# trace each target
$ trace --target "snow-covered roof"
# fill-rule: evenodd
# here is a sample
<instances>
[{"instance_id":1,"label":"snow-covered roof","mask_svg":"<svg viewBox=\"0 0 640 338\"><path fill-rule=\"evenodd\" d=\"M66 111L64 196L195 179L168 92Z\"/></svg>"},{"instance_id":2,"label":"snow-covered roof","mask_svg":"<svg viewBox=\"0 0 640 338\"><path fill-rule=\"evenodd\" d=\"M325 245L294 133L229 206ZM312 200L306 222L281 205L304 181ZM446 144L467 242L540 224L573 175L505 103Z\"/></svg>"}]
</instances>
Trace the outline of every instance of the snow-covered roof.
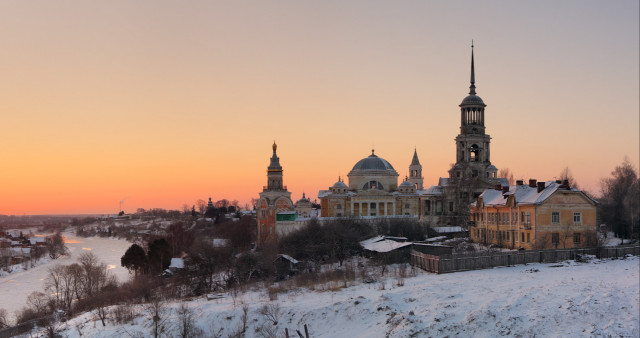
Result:
<instances>
[{"instance_id":1,"label":"snow-covered roof","mask_svg":"<svg viewBox=\"0 0 640 338\"><path fill-rule=\"evenodd\" d=\"M441 195L443 194L443 190L442 186L438 185L438 186L433 185L427 189L422 191L422 194L425 195Z\"/></svg>"},{"instance_id":2,"label":"snow-covered roof","mask_svg":"<svg viewBox=\"0 0 640 338\"><path fill-rule=\"evenodd\" d=\"M323 198L331 194L331 191L329 190L319 190L318 194L318 198Z\"/></svg>"},{"instance_id":3,"label":"snow-covered roof","mask_svg":"<svg viewBox=\"0 0 640 338\"><path fill-rule=\"evenodd\" d=\"M359 242L365 250L384 253L384 252L388 252L404 247L412 245L412 242L398 242L391 240L387 239L383 236L378 236Z\"/></svg>"},{"instance_id":4,"label":"snow-covered roof","mask_svg":"<svg viewBox=\"0 0 640 338\"><path fill-rule=\"evenodd\" d=\"M213 248L214 247L218 248L222 247L226 247L230 245L230 241L228 239L214 238L212 241Z\"/></svg>"},{"instance_id":5,"label":"snow-covered roof","mask_svg":"<svg viewBox=\"0 0 640 338\"><path fill-rule=\"evenodd\" d=\"M503 194L502 190L490 189L485 190L481 195L484 205L491 206L495 206L506 205L507 201L507 197L511 195L515 196L516 203L521 204L541 204L560 188L561 184L554 181L547 181L545 184L545 188L538 192L538 188L523 184L519 185L509 186L509 191ZM571 191L582 192L578 189L572 188ZM591 201L596 202L590 199Z\"/></svg>"},{"instance_id":6,"label":"snow-covered roof","mask_svg":"<svg viewBox=\"0 0 640 338\"><path fill-rule=\"evenodd\" d=\"M285 215L290 215L297 214L297 212L295 211L282 211L284 212L279 212L276 214L282 215L287 214Z\"/></svg>"},{"instance_id":7,"label":"snow-covered roof","mask_svg":"<svg viewBox=\"0 0 640 338\"><path fill-rule=\"evenodd\" d=\"M432 237L425 240L424 242L435 242L444 240L448 238L447 236L439 236L435 237Z\"/></svg>"},{"instance_id":8,"label":"snow-covered roof","mask_svg":"<svg viewBox=\"0 0 640 338\"><path fill-rule=\"evenodd\" d=\"M14 255L26 255L26 256L30 255L31 251L31 248L26 248L16 247L14 248L10 248Z\"/></svg>"},{"instance_id":9,"label":"snow-covered roof","mask_svg":"<svg viewBox=\"0 0 640 338\"><path fill-rule=\"evenodd\" d=\"M46 238L44 237L32 237L28 239L32 245L35 245L37 243L46 243Z\"/></svg>"},{"instance_id":10,"label":"snow-covered roof","mask_svg":"<svg viewBox=\"0 0 640 338\"><path fill-rule=\"evenodd\" d=\"M463 232L464 230L462 227L458 226L453 226L449 227L434 227L432 228L435 232L440 233L448 233Z\"/></svg>"},{"instance_id":11,"label":"snow-covered roof","mask_svg":"<svg viewBox=\"0 0 640 338\"><path fill-rule=\"evenodd\" d=\"M502 185L500 186L508 186L509 184L509 182L507 178L497 178L498 183Z\"/></svg>"},{"instance_id":12,"label":"snow-covered roof","mask_svg":"<svg viewBox=\"0 0 640 338\"><path fill-rule=\"evenodd\" d=\"M298 264L299 262L299 261L295 259L288 255L284 254L280 254L276 260L281 257L289 261L294 264Z\"/></svg>"},{"instance_id":13,"label":"snow-covered roof","mask_svg":"<svg viewBox=\"0 0 640 338\"><path fill-rule=\"evenodd\" d=\"M181 258L172 258L170 263L169 268L173 268L182 269L184 268L184 260Z\"/></svg>"}]
</instances>

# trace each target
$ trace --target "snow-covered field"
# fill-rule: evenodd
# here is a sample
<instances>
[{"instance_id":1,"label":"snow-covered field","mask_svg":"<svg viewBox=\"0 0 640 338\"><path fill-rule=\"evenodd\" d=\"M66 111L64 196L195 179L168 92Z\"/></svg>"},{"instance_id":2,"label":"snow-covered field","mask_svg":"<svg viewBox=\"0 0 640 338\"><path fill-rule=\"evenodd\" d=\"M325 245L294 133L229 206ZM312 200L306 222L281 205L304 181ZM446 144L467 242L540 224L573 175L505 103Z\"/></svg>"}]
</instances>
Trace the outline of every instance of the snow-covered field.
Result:
<instances>
[{"instance_id":1,"label":"snow-covered field","mask_svg":"<svg viewBox=\"0 0 640 338\"><path fill-rule=\"evenodd\" d=\"M405 280L404 286L397 286L395 277L387 278L383 289L380 282L372 284L361 284L333 291L311 291L298 289L278 296L278 300L270 301L264 291L252 291L239 296L236 300L249 306L246 337L261 336L257 330L263 326L276 329L276 337L284 337L284 329L288 327L291 337L307 323L311 337L442 337L447 336L480 337L510 336L519 337L570 337L605 336L639 337L639 329L639 257L630 257L622 260L593 261L586 263L567 262L552 264L533 264L440 275L418 272L417 276ZM197 324L207 337L227 337L241 327L242 304L234 305L232 298L228 296L222 299L209 301L198 299L187 303L197 314ZM150 336L150 320L141 306L134 311L139 315L131 324L117 326L109 322L105 328L90 314L85 314L60 325L64 337L81 337ZM272 325L258 310L265 305L278 303L281 311L277 325ZM176 303L170 303L170 322L177 329Z\"/></svg>"},{"instance_id":2,"label":"snow-covered field","mask_svg":"<svg viewBox=\"0 0 640 338\"><path fill-rule=\"evenodd\" d=\"M69 247L70 255L61 257L44 264L40 264L28 270L19 272L14 272L6 276L0 277L0 307L12 314L24 306L27 298L29 294L35 291L43 291L45 279L49 268L56 264L60 264L67 265L76 262L77 258L81 253L89 251L94 253L103 262L109 266L110 270L118 279L121 282L128 280L129 274L127 270L120 266L120 259L131 243L123 240L95 237L88 238L76 237L68 233L64 233L66 245Z\"/></svg>"}]
</instances>

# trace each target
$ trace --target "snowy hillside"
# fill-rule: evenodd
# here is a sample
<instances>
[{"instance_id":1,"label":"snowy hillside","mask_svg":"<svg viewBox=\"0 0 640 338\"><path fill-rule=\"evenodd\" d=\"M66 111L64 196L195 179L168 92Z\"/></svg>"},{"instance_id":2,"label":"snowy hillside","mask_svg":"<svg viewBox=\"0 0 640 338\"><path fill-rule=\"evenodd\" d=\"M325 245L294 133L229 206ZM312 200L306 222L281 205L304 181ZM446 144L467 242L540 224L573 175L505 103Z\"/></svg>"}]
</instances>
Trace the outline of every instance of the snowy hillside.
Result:
<instances>
[{"instance_id":1,"label":"snowy hillside","mask_svg":"<svg viewBox=\"0 0 640 338\"><path fill-rule=\"evenodd\" d=\"M268 336L267 331L273 331L277 337L284 337L284 329L288 328L292 338L306 323L311 337L441 337L455 335L471 337L520 336L612 336L639 337L639 257L630 257L622 260L593 261L586 263L567 262L552 264L539 264L439 275L418 272L416 277L407 278L403 286L397 286L397 278L390 277L383 283L361 284L332 291L309 291L301 288L281 295L272 302L264 291L248 292L237 297L235 307L232 296L226 295L221 299L208 301L202 298L186 304L195 311L197 326L201 328L205 336L228 337L242 327L242 302L248 306L246 337ZM104 328L93 314L85 314L57 326L65 337L151 336L149 316L142 306L137 306L134 312L137 316L131 324L114 325L110 320ZM259 310L269 304L274 311L279 306L278 325L273 325ZM167 323L177 330L177 303L170 303ZM168 335L175 336L175 331Z\"/></svg>"}]
</instances>

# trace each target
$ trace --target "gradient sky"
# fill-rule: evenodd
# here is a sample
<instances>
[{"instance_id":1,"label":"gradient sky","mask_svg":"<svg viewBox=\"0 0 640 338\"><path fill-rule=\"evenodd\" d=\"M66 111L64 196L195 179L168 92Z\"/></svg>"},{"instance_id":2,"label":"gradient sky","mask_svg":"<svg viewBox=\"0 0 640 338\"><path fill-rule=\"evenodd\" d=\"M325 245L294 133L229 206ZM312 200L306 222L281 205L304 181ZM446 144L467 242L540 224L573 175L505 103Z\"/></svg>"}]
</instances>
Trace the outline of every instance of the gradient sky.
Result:
<instances>
[{"instance_id":1,"label":"gradient sky","mask_svg":"<svg viewBox=\"0 0 640 338\"><path fill-rule=\"evenodd\" d=\"M459 131L460 117L458 105L468 92L471 38L475 41L476 90L487 104L485 122L492 139L491 160L498 168L508 167L519 178L553 179L567 165L582 186L597 194L600 181L627 157L637 168L639 154L639 1L225 1L0 1L0 191L0 214L116 213L121 199L128 213L139 207L178 208L209 197L249 202L265 186L272 141L276 141L286 183L295 202L304 191L312 198L349 172L358 160L369 155L372 147L405 177L415 146L422 161L426 187L436 183L455 160L455 137Z\"/></svg>"}]
</instances>

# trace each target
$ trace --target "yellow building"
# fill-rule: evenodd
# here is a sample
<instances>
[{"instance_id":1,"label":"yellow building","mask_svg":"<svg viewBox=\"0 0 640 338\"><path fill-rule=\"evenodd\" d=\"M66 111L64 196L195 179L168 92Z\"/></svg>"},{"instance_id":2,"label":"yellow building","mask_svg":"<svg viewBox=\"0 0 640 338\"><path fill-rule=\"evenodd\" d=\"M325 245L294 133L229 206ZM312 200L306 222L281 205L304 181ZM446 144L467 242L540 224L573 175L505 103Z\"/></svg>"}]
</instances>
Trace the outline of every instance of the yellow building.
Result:
<instances>
[{"instance_id":1,"label":"yellow building","mask_svg":"<svg viewBox=\"0 0 640 338\"><path fill-rule=\"evenodd\" d=\"M470 237L473 241L488 244L494 244L509 248L538 249L586 247L595 245L596 223L596 202L580 190L569 187L567 181L562 182L558 181L538 182L529 179L529 184L525 186L521 180L514 186L497 186L493 189L486 189L470 207L471 215Z\"/></svg>"}]
</instances>

